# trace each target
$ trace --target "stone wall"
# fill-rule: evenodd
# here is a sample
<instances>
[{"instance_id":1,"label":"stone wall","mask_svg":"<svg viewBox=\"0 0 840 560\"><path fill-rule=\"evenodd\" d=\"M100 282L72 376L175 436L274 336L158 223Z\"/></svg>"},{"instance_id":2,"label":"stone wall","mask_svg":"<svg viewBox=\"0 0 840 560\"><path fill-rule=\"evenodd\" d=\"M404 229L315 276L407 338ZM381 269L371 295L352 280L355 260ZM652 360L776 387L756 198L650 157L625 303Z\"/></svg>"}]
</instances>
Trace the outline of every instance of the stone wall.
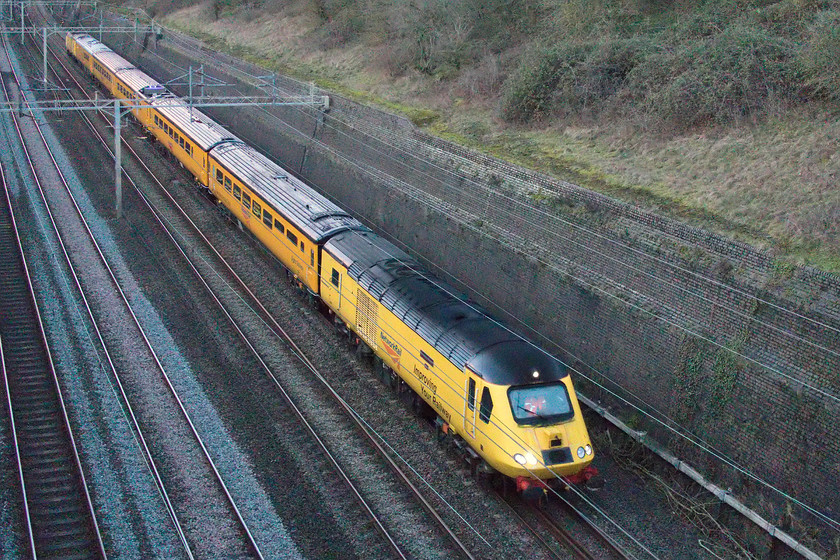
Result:
<instances>
[{"instance_id":1,"label":"stone wall","mask_svg":"<svg viewBox=\"0 0 840 560\"><path fill-rule=\"evenodd\" d=\"M329 113L294 107L255 109L207 110L215 117L374 228L425 261L431 269L471 295L497 315L574 367L578 388L626 420L638 425L772 521L779 520L788 495L836 519L840 516L837 490L840 486L840 280L818 270L792 267L755 248L475 152L423 133L406 120L333 95ZM259 91L246 84L265 71L234 59L211 54L194 41L167 31L163 39L134 42L132 37L105 37L109 44L162 81L182 75L187 66L205 64L205 70L251 94ZM308 95L310 86L278 76L276 86L285 95ZM806 524L820 525L803 508L794 507L794 515Z\"/></svg>"}]
</instances>

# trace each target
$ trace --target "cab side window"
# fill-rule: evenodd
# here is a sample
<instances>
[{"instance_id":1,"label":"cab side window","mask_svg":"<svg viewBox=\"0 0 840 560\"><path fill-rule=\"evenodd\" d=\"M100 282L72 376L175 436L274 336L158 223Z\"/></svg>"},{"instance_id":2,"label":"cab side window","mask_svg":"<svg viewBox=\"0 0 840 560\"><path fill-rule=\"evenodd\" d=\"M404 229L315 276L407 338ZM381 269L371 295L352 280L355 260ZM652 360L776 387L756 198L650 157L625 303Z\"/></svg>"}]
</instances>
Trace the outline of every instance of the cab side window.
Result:
<instances>
[{"instance_id":1,"label":"cab side window","mask_svg":"<svg viewBox=\"0 0 840 560\"><path fill-rule=\"evenodd\" d=\"M469 378L468 383L468 393L467 397L469 402L467 402L469 410L475 410L475 400L476 384L475 379Z\"/></svg>"},{"instance_id":2,"label":"cab side window","mask_svg":"<svg viewBox=\"0 0 840 560\"><path fill-rule=\"evenodd\" d=\"M338 288L339 284L339 273L336 269L332 269L331 279L331 283Z\"/></svg>"},{"instance_id":3,"label":"cab side window","mask_svg":"<svg viewBox=\"0 0 840 560\"><path fill-rule=\"evenodd\" d=\"M480 404L479 416L482 421L489 424L490 417L492 412L493 405L492 398L489 391L487 387L483 388Z\"/></svg>"}]
</instances>

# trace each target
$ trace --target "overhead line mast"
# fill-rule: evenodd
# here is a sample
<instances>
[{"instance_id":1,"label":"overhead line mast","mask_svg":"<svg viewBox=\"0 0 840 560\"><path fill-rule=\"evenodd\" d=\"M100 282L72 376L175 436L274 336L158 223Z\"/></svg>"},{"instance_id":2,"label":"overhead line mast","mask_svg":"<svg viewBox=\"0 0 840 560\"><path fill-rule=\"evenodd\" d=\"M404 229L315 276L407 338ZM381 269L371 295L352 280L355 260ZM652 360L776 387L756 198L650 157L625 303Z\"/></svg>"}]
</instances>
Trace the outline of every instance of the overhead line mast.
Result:
<instances>
[{"instance_id":1,"label":"overhead line mast","mask_svg":"<svg viewBox=\"0 0 840 560\"><path fill-rule=\"evenodd\" d=\"M115 171L115 211L117 218L122 217L122 205L121 118L133 110L150 107L149 103L136 99L78 99L32 100L25 97L26 90L19 90L17 101L0 101L0 113L17 111L22 115L35 116L45 112L84 111L106 111L113 114ZM50 6L91 4L95 6L97 2L72 2L65 0L54 0L39 2L23 0L19 2L0 2L0 14L5 13L5 6L21 5L21 26L12 28L8 27L0 28L0 35L9 36L19 34L23 43L24 33L30 33L34 36L42 35L43 66L42 91L48 90L47 41L48 35L72 33L130 33L147 32L156 33L160 29L153 23L147 26L139 26L136 21L134 26L103 27L101 17L99 26L24 26L25 6L38 5ZM202 95L195 98L192 94L192 67L189 76L190 94L186 102L180 96L168 103L167 107L186 107L192 115L193 108L208 107L279 106L306 106L325 111L329 108L329 97L315 95L316 91L312 88L309 96L204 96L204 71L200 69ZM217 79L213 86L218 87L225 84Z\"/></svg>"}]
</instances>

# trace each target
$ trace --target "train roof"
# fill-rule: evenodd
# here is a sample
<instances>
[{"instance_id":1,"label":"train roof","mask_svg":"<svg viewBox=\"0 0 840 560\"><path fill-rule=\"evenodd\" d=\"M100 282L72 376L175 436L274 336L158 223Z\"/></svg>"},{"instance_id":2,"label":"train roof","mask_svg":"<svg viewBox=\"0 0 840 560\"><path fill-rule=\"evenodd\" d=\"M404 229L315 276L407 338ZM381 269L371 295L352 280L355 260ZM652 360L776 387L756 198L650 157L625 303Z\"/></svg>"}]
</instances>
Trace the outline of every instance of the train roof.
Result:
<instances>
[{"instance_id":1,"label":"train roof","mask_svg":"<svg viewBox=\"0 0 840 560\"><path fill-rule=\"evenodd\" d=\"M184 101L172 93L156 80L133 65L101 42L87 34L73 33L74 39L103 65L121 80L141 98L146 100L204 151L209 151L212 147L224 142L242 142L238 138L199 110L175 105L182 105Z\"/></svg>"},{"instance_id":2,"label":"train roof","mask_svg":"<svg viewBox=\"0 0 840 560\"><path fill-rule=\"evenodd\" d=\"M415 260L386 240L371 232L345 232L337 235L325 243L325 249L348 268L348 274L366 290L451 362L461 369L468 367L490 384L515 385L550 382L567 376L566 368L557 360L510 331L488 316L480 307L428 272Z\"/></svg>"},{"instance_id":3,"label":"train roof","mask_svg":"<svg viewBox=\"0 0 840 560\"><path fill-rule=\"evenodd\" d=\"M222 144L211 151L212 157L252 190L310 239L318 243L339 232L350 229L364 231L370 230L338 206L328 200L306 184L293 176L286 170L246 144Z\"/></svg>"}]
</instances>

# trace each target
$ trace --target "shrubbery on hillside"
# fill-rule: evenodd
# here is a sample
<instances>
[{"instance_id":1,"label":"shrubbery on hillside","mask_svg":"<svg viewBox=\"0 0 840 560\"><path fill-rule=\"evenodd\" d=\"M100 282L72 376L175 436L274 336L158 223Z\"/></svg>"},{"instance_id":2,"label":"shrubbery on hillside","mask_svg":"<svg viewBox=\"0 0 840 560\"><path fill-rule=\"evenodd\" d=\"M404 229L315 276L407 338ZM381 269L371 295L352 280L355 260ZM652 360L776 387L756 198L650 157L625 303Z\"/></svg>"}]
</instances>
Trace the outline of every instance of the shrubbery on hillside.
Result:
<instances>
[{"instance_id":1,"label":"shrubbery on hillside","mask_svg":"<svg viewBox=\"0 0 840 560\"><path fill-rule=\"evenodd\" d=\"M815 99L840 102L840 10L819 10L837 2L809 2L805 0L785 0L781 2L754 2L753 8L741 8L732 3L708 1L693 8L668 8L655 15L637 16L635 24L625 17L601 24L604 30L603 38L569 33L570 39L532 47L504 84L501 99L501 116L509 122L526 122L538 118L574 113L597 114L606 111L619 111L647 119L653 118L678 129L709 123L728 123L745 117L756 118L785 106Z\"/></svg>"},{"instance_id":2,"label":"shrubbery on hillside","mask_svg":"<svg viewBox=\"0 0 840 560\"><path fill-rule=\"evenodd\" d=\"M709 123L723 123L749 116L760 115L775 108L775 103L796 101L802 88L802 79L795 63L795 50L792 44L763 30L736 24L713 36L679 45L672 50L663 49L649 57L629 74L626 87L633 92L632 100L646 111L680 127Z\"/></svg>"},{"instance_id":3,"label":"shrubbery on hillside","mask_svg":"<svg viewBox=\"0 0 840 560\"><path fill-rule=\"evenodd\" d=\"M806 84L815 94L840 103L840 10L836 11L824 11L819 13L810 31L807 43L798 53L798 61L806 78Z\"/></svg>"},{"instance_id":4,"label":"shrubbery on hillside","mask_svg":"<svg viewBox=\"0 0 840 560\"><path fill-rule=\"evenodd\" d=\"M309 38L325 50L360 43L376 48L378 64L394 77L415 71L442 81L459 81L455 90L499 100L502 120L519 123L567 115L597 116L618 113L678 130L698 125L727 123L746 118L754 119L789 106L813 100L840 101L840 0L446 0L299 0L291 4L280 0L210 0L214 16L238 10L291 11L309 14L317 23ZM173 0L166 6L178 6L190 0ZM493 75L482 76L490 68Z\"/></svg>"}]
</instances>

